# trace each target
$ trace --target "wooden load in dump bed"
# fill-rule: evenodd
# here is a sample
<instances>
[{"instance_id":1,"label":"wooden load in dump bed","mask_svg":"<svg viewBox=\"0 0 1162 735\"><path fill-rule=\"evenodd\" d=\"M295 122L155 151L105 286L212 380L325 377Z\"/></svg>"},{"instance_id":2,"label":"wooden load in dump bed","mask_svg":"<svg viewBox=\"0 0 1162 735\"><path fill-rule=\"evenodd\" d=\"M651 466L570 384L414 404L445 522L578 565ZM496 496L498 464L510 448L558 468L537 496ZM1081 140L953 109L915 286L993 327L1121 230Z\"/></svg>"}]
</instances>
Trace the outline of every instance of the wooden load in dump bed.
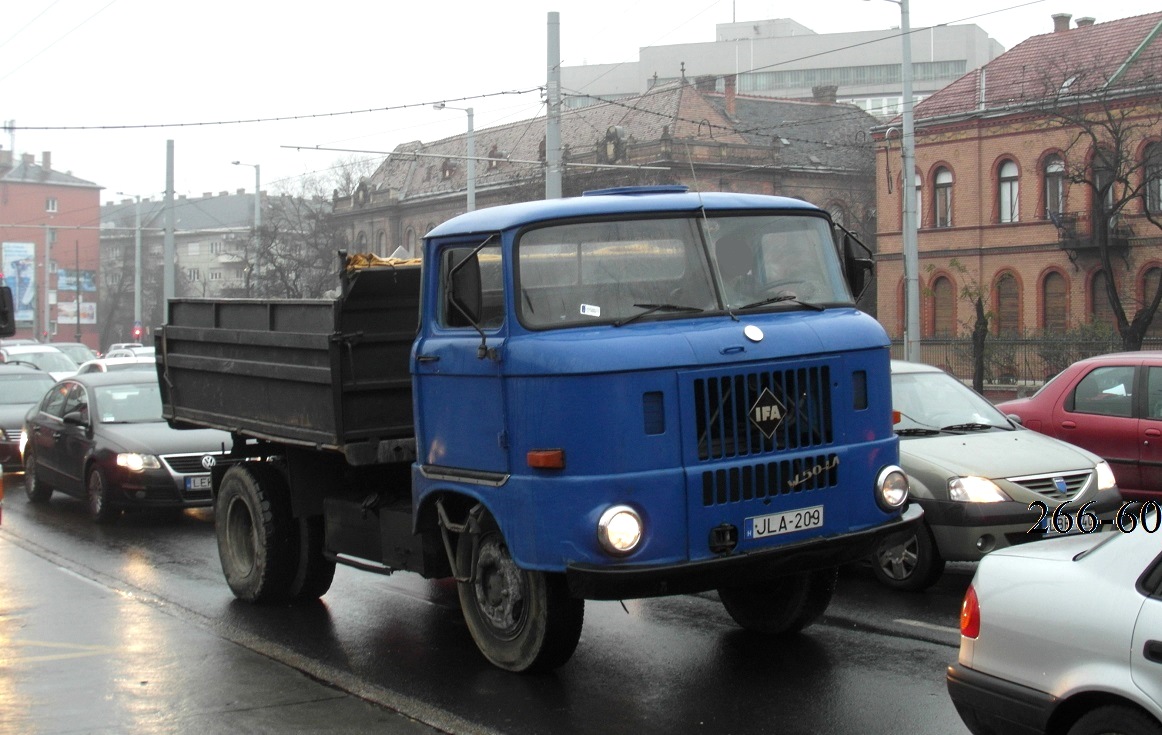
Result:
<instances>
[{"instance_id":1,"label":"wooden load in dump bed","mask_svg":"<svg viewBox=\"0 0 1162 735\"><path fill-rule=\"evenodd\" d=\"M350 271L343 276L342 293L337 299L301 300L277 299L176 299L170 301L167 323L156 340L164 417L173 424L215 428L275 442L343 452L350 464L359 465L413 460L415 449L409 358L418 325L420 274L419 265L381 266Z\"/></svg>"}]
</instances>

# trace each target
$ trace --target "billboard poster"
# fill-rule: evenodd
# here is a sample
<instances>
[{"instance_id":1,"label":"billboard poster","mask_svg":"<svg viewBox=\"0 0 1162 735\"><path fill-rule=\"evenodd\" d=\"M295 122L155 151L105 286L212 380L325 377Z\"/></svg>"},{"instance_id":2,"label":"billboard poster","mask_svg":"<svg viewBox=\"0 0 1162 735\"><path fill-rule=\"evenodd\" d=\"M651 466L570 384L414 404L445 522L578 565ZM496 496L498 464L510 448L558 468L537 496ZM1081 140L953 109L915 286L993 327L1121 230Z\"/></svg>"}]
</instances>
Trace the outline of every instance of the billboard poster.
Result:
<instances>
[{"instance_id":1,"label":"billboard poster","mask_svg":"<svg viewBox=\"0 0 1162 735\"><path fill-rule=\"evenodd\" d=\"M75 300L57 302L57 321L58 325L71 324L77 324L77 304ZM96 302L90 302L82 301L80 305L81 307L81 324L96 324Z\"/></svg>"},{"instance_id":2,"label":"billboard poster","mask_svg":"<svg viewBox=\"0 0 1162 735\"><path fill-rule=\"evenodd\" d=\"M78 271L62 268L57 270L57 291L75 292L77 288L77 283L75 275ZM96 293L95 272L90 270L80 270L80 286L82 292L91 293Z\"/></svg>"},{"instance_id":3,"label":"billboard poster","mask_svg":"<svg viewBox=\"0 0 1162 735\"><path fill-rule=\"evenodd\" d=\"M17 322L33 322L36 305L36 290L35 244L30 242L4 242L0 254L0 263L5 283L12 291L15 310L15 318Z\"/></svg>"}]
</instances>

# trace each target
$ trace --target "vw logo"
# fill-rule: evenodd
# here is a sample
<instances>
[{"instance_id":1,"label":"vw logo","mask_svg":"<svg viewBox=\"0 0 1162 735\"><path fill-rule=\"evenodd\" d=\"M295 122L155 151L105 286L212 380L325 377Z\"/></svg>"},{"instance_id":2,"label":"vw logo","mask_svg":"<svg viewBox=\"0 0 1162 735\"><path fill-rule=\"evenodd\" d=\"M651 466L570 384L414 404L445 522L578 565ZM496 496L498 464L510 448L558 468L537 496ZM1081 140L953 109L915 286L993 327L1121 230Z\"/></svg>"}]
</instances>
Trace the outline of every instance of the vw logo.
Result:
<instances>
[{"instance_id":1,"label":"vw logo","mask_svg":"<svg viewBox=\"0 0 1162 735\"><path fill-rule=\"evenodd\" d=\"M202 467L208 470L212 469L216 464L216 458L211 455L204 455L201 459L201 463Z\"/></svg>"}]
</instances>

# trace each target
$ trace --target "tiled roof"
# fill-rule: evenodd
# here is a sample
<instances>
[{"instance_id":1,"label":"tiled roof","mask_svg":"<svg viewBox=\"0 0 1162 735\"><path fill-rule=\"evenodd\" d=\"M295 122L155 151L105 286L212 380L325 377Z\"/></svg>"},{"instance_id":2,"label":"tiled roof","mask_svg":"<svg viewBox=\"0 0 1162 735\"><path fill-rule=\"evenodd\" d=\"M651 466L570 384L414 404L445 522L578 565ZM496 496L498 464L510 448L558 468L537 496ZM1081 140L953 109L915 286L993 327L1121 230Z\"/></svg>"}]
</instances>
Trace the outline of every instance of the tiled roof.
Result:
<instances>
[{"instance_id":1,"label":"tiled roof","mask_svg":"<svg viewBox=\"0 0 1162 735\"><path fill-rule=\"evenodd\" d=\"M35 163L30 163L23 161L18 161L6 170L0 169L0 181L15 183L27 183L60 186L71 186L95 188L100 188L97 184L74 176L69 173L49 169Z\"/></svg>"},{"instance_id":2,"label":"tiled roof","mask_svg":"<svg viewBox=\"0 0 1162 735\"><path fill-rule=\"evenodd\" d=\"M977 70L971 72L918 104L915 109L915 120L1005 108L1051 98L1060 93L1068 81L1067 91L1072 94L1091 92L1101 89L1110 80L1109 89L1124 89L1147 82L1157 85L1162 83L1162 12L1148 14L1031 37Z\"/></svg>"}]
</instances>

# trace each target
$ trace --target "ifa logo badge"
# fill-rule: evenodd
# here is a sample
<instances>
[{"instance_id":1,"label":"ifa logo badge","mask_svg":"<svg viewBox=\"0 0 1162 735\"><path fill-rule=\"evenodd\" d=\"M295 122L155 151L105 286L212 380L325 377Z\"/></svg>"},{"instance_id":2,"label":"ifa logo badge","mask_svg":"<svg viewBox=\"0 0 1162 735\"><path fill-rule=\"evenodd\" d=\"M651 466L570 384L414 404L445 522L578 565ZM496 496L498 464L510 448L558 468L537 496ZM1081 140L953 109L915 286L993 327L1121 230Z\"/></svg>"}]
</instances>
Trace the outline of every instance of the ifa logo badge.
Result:
<instances>
[{"instance_id":1,"label":"ifa logo badge","mask_svg":"<svg viewBox=\"0 0 1162 735\"><path fill-rule=\"evenodd\" d=\"M769 389L765 387L749 411L750 420L766 438L770 439L781 424L786 414L786 408Z\"/></svg>"}]
</instances>

